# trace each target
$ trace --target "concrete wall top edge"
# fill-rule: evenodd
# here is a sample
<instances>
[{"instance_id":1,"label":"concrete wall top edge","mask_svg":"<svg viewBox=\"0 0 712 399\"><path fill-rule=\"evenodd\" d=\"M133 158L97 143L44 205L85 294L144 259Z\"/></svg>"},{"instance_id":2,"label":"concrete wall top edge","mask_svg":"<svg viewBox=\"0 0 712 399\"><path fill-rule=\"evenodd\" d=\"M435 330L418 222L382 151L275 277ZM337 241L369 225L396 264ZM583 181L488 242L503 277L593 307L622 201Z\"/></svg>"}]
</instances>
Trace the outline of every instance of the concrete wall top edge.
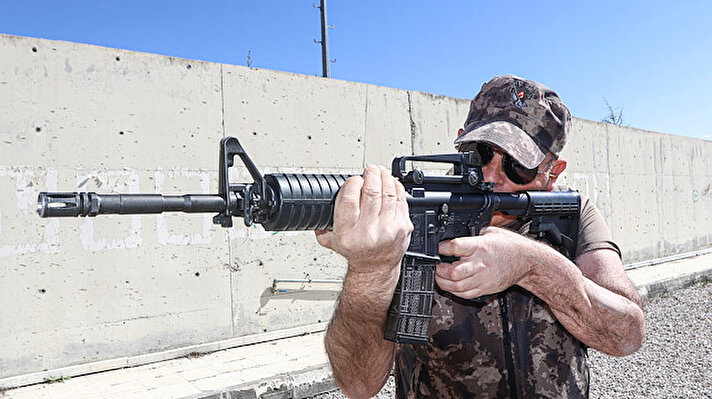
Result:
<instances>
[{"instance_id":1,"label":"concrete wall top edge","mask_svg":"<svg viewBox=\"0 0 712 399\"><path fill-rule=\"evenodd\" d=\"M469 107L471 99L465 98L461 98L443 95L435 94L418 90L394 89L397 90L401 90L409 92L409 93L418 94L431 99L436 100L444 100L460 102L467 102Z\"/></svg>"},{"instance_id":2,"label":"concrete wall top edge","mask_svg":"<svg viewBox=\"0 0 712 399\"><path fill-rule=\"evenodd\" d=\"M310 75L272 69L255 67L248 67L244 65L232 64L188 58L157 53L152 53L93 44L63 40L59 40L36 37L23 36L0 33L0 39L17 40L36 40L51 45L51 43L88 46L108 50L113 50L124 53L142 54L170 58L168 59L188 63L192 63L215 64L230 67L240 68L246 71L260 71L306 78L323 78L318 75ZM330 78L326 81L338 82L351 85L367 86L398 91L404 91L419 92L437 98L453 98L447 96L428 93L415 90L407 90L380 85L360 82L351 81L333 78Z\"/></svg>"},{"instance_id":3,"label":"concrete wall top edge","mask_svg":"<svg viewBox=\"0 0 712 399\"><path fill-rule=\"evenodd\" d=\"M683 140L687 140L691 142L707 142L712 143L712 140L688 137L672 133L652 131L632 126L624 126L614 125L603 122L576 117L574 115L573 119L574 123L583 123L596 125L600 127L612 127L620 131L627 131L633 133L647 135L655 135L661 137L673 138Z\"/></svg>"},{"instance_id":4,"label":"concrete wall top edge","mask_svg":"<svg viewBox=\"0 0 712 399\"><path fill-rule=\"evenodd\" d=\"M148 54L186 62L195 62L220 65L255 71L265 71L271 73L290 75L295 77L316 78L321 78L317 75L309 75L271 69L265 68L259 68L223 63L219 63L196 59L192 59L155 53L150 53L85 43L68 41L69 40L57 40L0 33L0 39L17 40L35 39L47 43L62 43L75 44L114 50L127 53ZM435 100L451 100L469 102L469 98L459 98L443 95L434 94L417 90L402 89L374 84L343 80L339 79L329 78L328 80L351 85L362 85L408 92L417 93ZM623 129L646 134L654 134L667 136L671 136L688 140L702 142L712 141L682 136L672 133L652 131L631 126L616 126L617 129ZM607 123L575 117L573 119L578 121L606 126Z\"/></svg>"},{"instance_id":5,"label":"concrete wall top edge","mask_svg":"<svg viewBox=\"0 0 712 399\"><path fill-rule=\"evenodd\" d=\"M145 52L118 48L87 43L77 42L66 40L59 40L36 37L23 36L0 33L0 40L16 41L35 40L51 48L52 44L61 45L79 45L97 49L112 50L125 54L150 55L177 61L184 61L194 63L217 64L213 62L196 59L189 59L181 57L162 54Z\"/></svg>"}]
</instances>

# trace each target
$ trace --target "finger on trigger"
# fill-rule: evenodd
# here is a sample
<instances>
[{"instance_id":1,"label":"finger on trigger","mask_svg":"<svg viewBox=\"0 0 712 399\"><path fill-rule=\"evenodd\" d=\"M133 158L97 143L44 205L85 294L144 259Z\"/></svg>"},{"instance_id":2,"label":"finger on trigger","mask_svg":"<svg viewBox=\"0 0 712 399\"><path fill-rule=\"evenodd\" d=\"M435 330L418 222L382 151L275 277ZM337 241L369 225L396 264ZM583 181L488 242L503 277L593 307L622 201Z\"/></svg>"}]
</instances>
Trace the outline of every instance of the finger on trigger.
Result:
<instances>
[{"instance_id":1,"label":"finger on trigger","mask_svg":"<svg viewBox=\"0 0 712 399\"><path fill-rule=\"evenodd\" d=\"M449 240L440 241L438 251L441 255L458 256L466 256L471 254L474 252L473 241L473 237L460 237Z\"/></svg>"}]
</instances>

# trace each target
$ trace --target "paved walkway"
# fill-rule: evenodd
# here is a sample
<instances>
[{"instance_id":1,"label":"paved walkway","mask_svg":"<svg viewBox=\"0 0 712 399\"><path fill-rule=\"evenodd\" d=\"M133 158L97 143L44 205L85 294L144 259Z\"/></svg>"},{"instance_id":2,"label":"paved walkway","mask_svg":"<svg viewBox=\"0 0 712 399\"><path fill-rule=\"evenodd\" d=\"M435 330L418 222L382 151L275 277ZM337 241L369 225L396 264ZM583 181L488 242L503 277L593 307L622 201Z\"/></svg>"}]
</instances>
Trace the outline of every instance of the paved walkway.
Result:
<instances>
[{"instance_id":1,"label":"paved walkway","mask_svg":"<svg viewBox=\"0 0 712 399\"><path fill-rule=\"evenodd\" d=\"M334 389L334 384L323 347L323 332L224 350L197 357L186 357L151 364L76 377L60 382L34 385L6 391L0 398L29 399L97 398L106 399L133 398L219 399L276 398L304 398ZM644 297L653 296L706 279L712 278L712 253L700 256L643 267L628 271L628 275Z\"/></svg>"}]
</instances>

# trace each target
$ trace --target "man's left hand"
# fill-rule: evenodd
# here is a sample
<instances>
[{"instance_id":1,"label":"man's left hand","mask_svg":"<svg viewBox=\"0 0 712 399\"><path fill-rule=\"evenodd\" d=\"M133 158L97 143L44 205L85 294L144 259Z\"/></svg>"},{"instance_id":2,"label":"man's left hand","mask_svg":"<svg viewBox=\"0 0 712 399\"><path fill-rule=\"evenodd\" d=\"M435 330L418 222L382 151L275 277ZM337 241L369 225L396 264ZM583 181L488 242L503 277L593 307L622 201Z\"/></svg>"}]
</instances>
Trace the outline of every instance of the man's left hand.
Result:
<instances>
[{"instance_id":1,"label":"man's left hand","mask_svg":"<svg viewBox=\"0 0 712 399\"><path fill-rule=\"evenodd\" d=\"M527 246L536 243L518 234L508 230L495 227L485 227L480 232L480 236L468 237L461 237L439 243L439 253L443 255L458 256L459 260L453 263L438 263L436 271L436 283L444 290L452 293L457 296L468 299L500 292L519 282L531 270L531 265L527 264Z\"/></svg>"}]
</instances>

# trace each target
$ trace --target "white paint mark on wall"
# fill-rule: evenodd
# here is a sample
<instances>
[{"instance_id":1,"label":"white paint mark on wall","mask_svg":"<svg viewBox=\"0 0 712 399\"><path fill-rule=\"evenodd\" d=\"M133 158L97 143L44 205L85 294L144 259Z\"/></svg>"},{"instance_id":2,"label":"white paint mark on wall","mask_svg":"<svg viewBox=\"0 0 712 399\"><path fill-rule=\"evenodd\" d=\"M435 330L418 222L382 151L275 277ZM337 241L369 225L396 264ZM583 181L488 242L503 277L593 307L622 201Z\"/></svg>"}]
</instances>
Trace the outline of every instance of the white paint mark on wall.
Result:
<instances>
[{"instance_id":1,"label":"white paint mark on wall","mask_svg":"<svg viewBox=\"0 0 712 399\"><path fill-rule=\"evenodd\" d=\"M38 248L41 252L49 254L56 253L59 251L59 241L60 237L59 230L59 219L55 218L50 219L43 219L45 221L44 237L44 241L38 245ZM45 178L45 186L48 191L57 192L58 182L57 170L47 170ZM37 204L36 195L34 195L32 199L32 203L36 208Z\"/></svg>"},{"instance_id":2,"label":"white paint mark on wall","mask_svg":"<svg viewBox=\"0 0 712 399\"><path fill-rule=\"evenodd\" d=\"M131 228L128 235L118 239L109 240L105 238L95 238L94 220L91 218L85 218L79 229L80 231L80 240L84 249L92 252L110 249L138 248L142 242L142 227L140 215L131 215ZM125 190L122 186L118 191L115 187L109 187L112 191L127 192L132 192L136 193L140 192L138 175L127 171L119 172L113 172L101 171L88 175L77 175L77 187L81 186L91 179L103 184L110 181L110 176L127 176L126 182L122 185L127 188ZM112 218L112 215L107 215L108 218ZM114 185L118 186L118 180Z\"/></svg>"},{"instance_id":3,"label":"white paint mark on wall","mask_svg":"<svg viewBox=\"0 0 712 399\"><path fill-rule=\"evenodd\" d=\"M43 173L33 168L12 167L0 167L0 177L8 177L15 181L15 202L18 210L24 219L37 218L36 212L38 189L38 181L44 177L46 190L57 191L57 172L53 170L48 170ZM57 245L59 238L59 219L46 220L43 236L43 241L39 243L32 243L10 244L0 245L0 258L25 254L39 251L50 254L58 252ZM3 236L2 216L4 212L0 208L0 239Z\"/></svg>"},{"instance_id":4,"label":"white paint mark on wall","mask_svg":"<svg viewBox=\"0 0 712 399\"><path fill-rule=\"evenodd\" d=\"M159 243L163 245L181 245L204 244L210 243L210 231L212 224L212 215L208 214L203 214L202 232L193 234L183 233L175 233L170 230L166 221L166 215L158 213L156 222L157 226L157 238ZM210 194L210 175L206 171L185 170L181 170L168 171L168 178L173 181L177 176L197 178L200 180L202 194ZM163 193L166 174L162 171L155 171L155 179L156 193Z\"/></svg>"},{"instance_id":5,"label":"white paint mark on wall","mask_svg":"<svg viewBox=\"0 0 712 399\"><path fill-rule=\"evenodd\" d=\"M234 218L233 227L228 230L228 236L229 240L242 239L257 240L270 238L278 234L281 236L296 236L306 233L302 231L281 231L283 232L265 231L260 225L254 224L249 227L245 226L241 218Z\"/></svg>"}]
</instances>

